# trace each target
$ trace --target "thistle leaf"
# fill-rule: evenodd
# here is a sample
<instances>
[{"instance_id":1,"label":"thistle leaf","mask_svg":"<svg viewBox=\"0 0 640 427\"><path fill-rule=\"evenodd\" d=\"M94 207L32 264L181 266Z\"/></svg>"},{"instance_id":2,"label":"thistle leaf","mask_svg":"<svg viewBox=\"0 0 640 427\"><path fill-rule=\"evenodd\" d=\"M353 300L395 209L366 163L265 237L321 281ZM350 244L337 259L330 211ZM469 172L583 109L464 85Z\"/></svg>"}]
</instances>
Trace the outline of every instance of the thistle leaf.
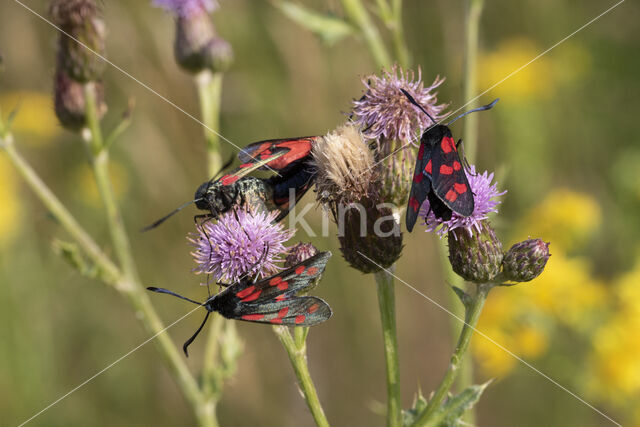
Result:
<instances>
[{"instance_id":1,"label":"thistle leaf","mask_svg":"<svg viewBox=\"0 0 640 427\"><path fill-rule=\"evenodd\" d=\"M436 413L435 412L427 424L427 426L450 427L456 427L462 425L461 418L465 411L469 410L477 403L485 389L493 381L492 380L480 385L473 385L467 388L457 395L449 398Z\"/></svg>"}]
</instances>

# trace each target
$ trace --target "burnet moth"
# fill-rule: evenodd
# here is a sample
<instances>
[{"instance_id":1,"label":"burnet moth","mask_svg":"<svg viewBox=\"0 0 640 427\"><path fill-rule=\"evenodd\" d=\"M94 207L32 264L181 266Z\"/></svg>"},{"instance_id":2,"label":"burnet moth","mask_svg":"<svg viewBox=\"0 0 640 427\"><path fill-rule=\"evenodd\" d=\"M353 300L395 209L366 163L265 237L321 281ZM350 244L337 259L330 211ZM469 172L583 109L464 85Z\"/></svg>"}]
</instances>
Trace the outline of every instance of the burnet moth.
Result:
<instances>
[{"instance_id":1,"label":"burnet moth","mask_svg":"<svg viewBox=\"0 0 640 427\"><path fill-rule=\"evenodd\" d=\"M208 212L200 217L216 219L222 214L234 208L247 205L267 211L280 210L276 222L286 217L293 205L303 196L313 183L315 175L307 162L309 160L312 146L319 137L313 136L261 141L249 145L240 151L238 156L241 163L236 169L216 180L212 179L199 186L193 199L143 229L145 231L157 227L174 214L193 203L198 209ZM271 170L277 174L269 178L259 178L246 175L257 170ZM290 195L291 190L296 197L291 204Z\"/></svg>"},{"instance_id":2,"label":"burnet moth","mask_svg":"<svg viewBox=\"0 0 640 427\"><path fill-rule=\"evenodd\" d=\"M313 326L328 320L332 314L330 306L322 299L312 296L296 296L296 294L309 290L315 285L315 279L322 274L332 253L327 251L317 254L285 270L266 278L260 280L242 279L236 283L229 286L221 292L210 297L203 302L195 301L163 288L150 287L146 288L153 292L169 294L204 307L207 311L204 320L196 331L183 345L183 352L188 356L187 348L192 343L203 328L212 312L216 312L225 317L231 319L275 325L298 326Z\"/></svg>"},{"instance_id":3,"label":"burnet moth","mask_svg":"<svg viewBox=\"0 0 640 427\"><path fill-rule=\"evenodd\" d=\"M402 93L417 107L432 120L433 125L422 134L410 191L406 215L406 229L411 232L415 224L421 207L425 199L429 200L430 208L438 218L450 219L453 212L465 217L471 216L474 209L474 198L465 171L465 163L461 160L458 149L462 141L455 142L449 127L453 122L470 113L491 109L500 99L496 99L489 104L463 113L445 125L438 124L420 104L405 90L401 89Z\"/></svg>"}]
</instances>

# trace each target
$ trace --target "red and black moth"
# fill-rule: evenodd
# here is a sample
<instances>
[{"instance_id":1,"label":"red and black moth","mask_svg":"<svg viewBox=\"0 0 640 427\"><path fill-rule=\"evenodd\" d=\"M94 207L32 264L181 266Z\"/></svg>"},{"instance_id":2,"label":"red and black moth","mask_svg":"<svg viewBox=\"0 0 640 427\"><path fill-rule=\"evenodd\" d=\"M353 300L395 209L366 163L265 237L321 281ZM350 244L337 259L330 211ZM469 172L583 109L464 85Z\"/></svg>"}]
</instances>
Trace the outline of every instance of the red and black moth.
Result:
<instances>
[{"instance_id":1,"label":"red and black moth","mask_svg":"<svg viewBox=\"0 0 640 427\"><path fill-rule=\"evenodd\" d=\"M199 186L193 199L143 229L145 231L156 227L171 216L190 204L195 203L196 207L208 213L198 216L209 219L215 218L232 209L240 206L260 204L260 208L270 211L276 210L280 211L276 221L283 219L294 205L312 185L315 175L308 163L312 146L319 137L311 136L261 141L251 144L241 150L238 156L241 163L237 168L218 179L208 181ZM247 175L257 170L270 170L276 174L269 178L258 178ZM290 193L294 194L294 200L290 200Z\"/></svg>"},{"instance_id":2,"label":"red and black moth","mask_svg":"<svg viewBox=\"0 0 640 427\"><path fill-rule=\"evenodd\" d=\"M296 294L309 290L315 285L316 279L322 274L332 253L327 251L317 254L283 271L264 279L255 281L248 279L244 279L228 287L218 294L211 296L204 302L195 301L163 288L149 287L147 289L154 292L169 294L202 306L207 310L204 320L194 334L183 345L184 353L188 356L187 348L195 339L206 323L211 313L216 312L225 317L231 319L275 325L298 326L313 326L328 320L332 315L332 311L329 305L322 299L312 296L296 296Z\"/></svg>"},{"instance_id":3,"label":"red and black moth","mask_svg":"<svg viewBox=\"0 0 640 427\"><path fill-rule=\"evenodd\" d=\"M438 124L428 113L409 93L401 89L404 95L433 121L434 125L423 133L417 157L408 203L406 215L406 225L408 232L412 231L423 203L428 198L430 208L438 218L449 220L453 212L465 217L470 216L474 210L474 198L465 171L465 164L461 159L458 149L462 141L455 142L449 127L451 123L467 114L492 108L498 99L487 105L465 112L445 125Z\"/></svg>"}]
</instances>

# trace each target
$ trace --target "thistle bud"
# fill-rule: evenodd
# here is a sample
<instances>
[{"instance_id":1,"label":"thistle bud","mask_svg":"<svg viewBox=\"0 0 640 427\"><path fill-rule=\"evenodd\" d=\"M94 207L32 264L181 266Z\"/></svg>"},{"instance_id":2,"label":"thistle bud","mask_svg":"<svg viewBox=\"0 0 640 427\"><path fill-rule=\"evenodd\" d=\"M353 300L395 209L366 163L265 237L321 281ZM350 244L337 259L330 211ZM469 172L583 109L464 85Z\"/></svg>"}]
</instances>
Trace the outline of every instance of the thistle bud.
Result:
<instances>
[{"instance_id":1,"label":"thistle bud","mask_svg":"<svg viewBox=\"0 0 640 427\"><path fill-rule=\"evenodd\" d=\"M73 131L77 131L86 126L86 107L84 89L83 84L70 78L63 68L58 68L56 72L54 83L54 106L56 115L63 127ZM102 82L96 82L96 100L98 117L101 118L105 113L107 109L104 99L104 88Z\"/></svg>"},{"instance_id":2,"label":"thistle bud","mask_svg":"<svg viewBox=\"0 0 640 427\"><path fill-rule=\"evenodd\" d=\"M60 33L58 53L58 67L64 69L68 76L72 79L83 83L97 80L104 70L105 62L100 56L105 56L105 26L98 7L93 0L54 0L50 7L50 14L54 23L65 33Z\"/></svg>"},{"instance_id":3,"label":"thistle bud","mask_svg":"<svg viewBox=\"0 0 640 427\"><path fill-rule=\"evenodd\" d=\"M513 245L504 256L502 263L504 276L508 281L523 282L531 281L542 273L550 256L549 247L549 243L546 243L540 239L529 239Z\"/></svg>"},{"instance_id":4,"label":"thistle bud","mask_svg":"<svg viewBox=\"0 0 640 427\"><path fill-rule=\"evenodd\" d=\"M286 256L284 264L285 268L289 268L296 265L317 254L318 252L317 248L311 243L307 243L299 242L290 249L288 255Z\"/></svg>"},{"instance_id":5,"label":"thistle bud","mask_svg":"<svg viewBox=\"0 0 640 427\"><path fill-rule=\"evenodd\" d=\"M487 221L481 221L476 228L471 229L463 228L456 228L448 232L449 258L453 270L465 280L477 283L485 283L491 281L498 275L503 258L502 245Z\"/></svg>"},{"instance_id":6,"label":"thistle bud","mask_svg":"<svg viewBox=\"0 0 640 427\"><path fill-rule=\"evenodd\" d=\"M370 273L389 267L399 258L402 248L402 237L396 215L389 205L384 203L381 197L382 180L379 166L375 163L373 153L365 142L361 133L353 125L345 125L328 134L317 142L312 149L313 165L317 171L316 186L319 202L324 203L332 213L339 229L339 238L343 256L351 266L365 273Z\"/></svg>"}]
</instances>

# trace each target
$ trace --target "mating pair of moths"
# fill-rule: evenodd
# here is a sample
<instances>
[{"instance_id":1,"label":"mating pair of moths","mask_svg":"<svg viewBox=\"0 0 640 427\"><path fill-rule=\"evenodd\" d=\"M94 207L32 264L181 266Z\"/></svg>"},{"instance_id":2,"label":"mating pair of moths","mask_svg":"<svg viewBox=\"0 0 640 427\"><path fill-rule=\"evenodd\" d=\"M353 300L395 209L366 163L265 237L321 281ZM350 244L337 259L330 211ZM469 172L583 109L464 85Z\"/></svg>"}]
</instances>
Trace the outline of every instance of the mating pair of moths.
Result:
<instances>
[{"instance_id":1,"label":"mating pair of moths","mask_svg":"<svg viewBox=\"0 0 640 427\"><path fill-rule=\"evenodd\" d=\"M292 207L305 193L313 183L315 177L308 163L312 147L319 136L261 141L248 145L239 154L240 166L218 179L205 182L197 189L194 199L149 226L145 230L157 227L172 215L192 203L205 212L194 219L212 220L235 208L247 205L270 211L281 211L275 221L283 219ZM328 304L318 297L295 295L312 287L316 279L324 270L331 253L321 252L271 277L255 281L247 277L202 302L195 301L165 289L150 287L151 291L169 294L202 306L207 310L204 320L193 336L184 343L183 350L187 355L187 348L203 328L211 312L217 312L227 318L254 322L292 326L311 326L326 321L333 314ZM423 203L427 198L431 209L437 217L447 219L455 212L462 216L471 216L474 208L474 199L458 149L461 141L455 143L448 125L459 118L471 112L489 109L497 102L466 112L445 125L438 124L406 91L401 90L409 100L433 121L433 125L422 134L406 214L406 228L412 231ZM270 170L276 174L269 178L259 178L247 175L255 170ZM289 200L292 189L296 200Z\"/></svg>"}]
</instances>

